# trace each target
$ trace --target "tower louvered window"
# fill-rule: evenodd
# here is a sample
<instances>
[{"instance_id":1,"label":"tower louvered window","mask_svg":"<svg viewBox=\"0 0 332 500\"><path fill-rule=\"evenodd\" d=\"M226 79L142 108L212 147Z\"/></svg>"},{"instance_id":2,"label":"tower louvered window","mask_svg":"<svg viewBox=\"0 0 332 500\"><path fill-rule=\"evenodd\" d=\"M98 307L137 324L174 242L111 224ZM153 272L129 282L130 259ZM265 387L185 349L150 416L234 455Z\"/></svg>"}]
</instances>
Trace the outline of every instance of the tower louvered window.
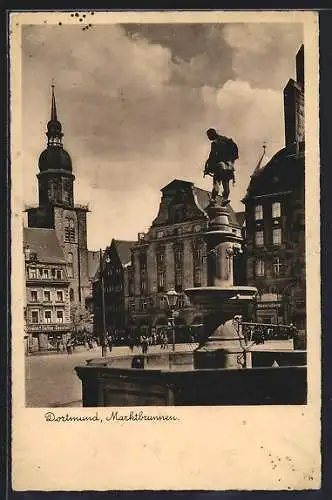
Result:
<instances>
[{"instance_id":1,"label":"tower louvered window","mask_svg":"<svg viewBox=\"0 0 332 500\"><path fill-rule=\"evenodd\" d=\"M73 218L71 218L67 217L65 220L65 229L64 233L65 241L70 242L75 242L75 227Z\"/></svg>"}]
</instances>

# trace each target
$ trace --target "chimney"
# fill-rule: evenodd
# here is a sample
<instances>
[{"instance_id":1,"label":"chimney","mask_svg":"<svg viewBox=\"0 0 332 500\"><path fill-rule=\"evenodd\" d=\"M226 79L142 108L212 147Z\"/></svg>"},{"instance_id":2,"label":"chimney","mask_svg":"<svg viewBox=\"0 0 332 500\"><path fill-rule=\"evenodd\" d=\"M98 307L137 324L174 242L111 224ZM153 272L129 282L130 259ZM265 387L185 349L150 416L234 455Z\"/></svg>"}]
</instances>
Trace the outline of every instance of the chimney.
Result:
<instances>
[{"instance_id":1,"label":"chimney","mask_svg":"<svg viewBox=\"0 0 332 500\"><path fill-rule=\"evenodd\" d=\"M290 79L284 89L284 111L285 133L285 145L289 148L294 148L294 151L298 151L299 147L299 143L304 142L305 137L304 118L304 48L302 44L296 56L296 71L297 81Z\"/></svg>"},{"instance_id":2,"label":"chimney","mask_svg":"<svg viewBox=\"0 0 332 500\"><path fill-rule=\"evenodd\" d=\"M296 56L296 75L297 83L304 91L304 45L301 45L301 46Z\"/></svg>"}]
</instances>

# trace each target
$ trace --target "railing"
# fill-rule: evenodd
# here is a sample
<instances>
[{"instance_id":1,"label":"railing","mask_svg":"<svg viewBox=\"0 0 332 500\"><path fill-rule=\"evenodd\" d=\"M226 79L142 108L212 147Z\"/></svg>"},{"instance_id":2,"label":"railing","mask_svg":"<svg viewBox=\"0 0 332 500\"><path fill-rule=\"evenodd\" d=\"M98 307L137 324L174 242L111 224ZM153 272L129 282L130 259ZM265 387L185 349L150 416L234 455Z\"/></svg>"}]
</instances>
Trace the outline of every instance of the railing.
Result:
<instances>
[{"instance_id":1,"label":"railing","mask_svg":"<svg viewBox=\"0 0 332 500\"><path fill-rule=\"evenodd\" d=\"M258 343L262 342L266 340L285 340L294 338L294 336L296 329L288 325L278 324L269 324L257 323L241 322L242 328L242 333L248 342L253 342Z\"/></svg>"},{"instance_id":2,"label":"railing","mask_svg":"<svg viewBox=\"0 0 332 500\"><path fill-rule=\"evenodd\" d=\"M75 204L74 207L78 209L89 211L90 211L89 209L89 205L88 203L86 204Z\"/></svg>"}]
</instances>

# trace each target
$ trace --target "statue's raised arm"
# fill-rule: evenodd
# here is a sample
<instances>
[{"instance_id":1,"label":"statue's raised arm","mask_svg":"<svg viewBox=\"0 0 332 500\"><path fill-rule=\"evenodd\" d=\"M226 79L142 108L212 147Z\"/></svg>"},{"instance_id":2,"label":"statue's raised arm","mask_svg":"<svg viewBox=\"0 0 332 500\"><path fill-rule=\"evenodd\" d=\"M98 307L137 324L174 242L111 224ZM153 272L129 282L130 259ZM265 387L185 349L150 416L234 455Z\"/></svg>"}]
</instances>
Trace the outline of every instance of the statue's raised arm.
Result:
<instances>
[{"instance_id":1,"label":"statue's raised arm","mask_svg":"<svg viewBox=\"0 0 332 500\"><path fill-rule=\"evenodd\" d=\"M221 183L223 187L222 200L223 205L229 203L229 196L230 192L229 183L231 179L235 184L235 172L234 163L239 156L238 152L238 148L235 142L230 138L218 134L215 129L210 128L207 131L208 138L211 142L211 150L208 158L205 164L204 171L204 176L209 175L213 176L213 187L211 195L211 202L215 204L220 188Z\"/></svg>"}]
</instances>

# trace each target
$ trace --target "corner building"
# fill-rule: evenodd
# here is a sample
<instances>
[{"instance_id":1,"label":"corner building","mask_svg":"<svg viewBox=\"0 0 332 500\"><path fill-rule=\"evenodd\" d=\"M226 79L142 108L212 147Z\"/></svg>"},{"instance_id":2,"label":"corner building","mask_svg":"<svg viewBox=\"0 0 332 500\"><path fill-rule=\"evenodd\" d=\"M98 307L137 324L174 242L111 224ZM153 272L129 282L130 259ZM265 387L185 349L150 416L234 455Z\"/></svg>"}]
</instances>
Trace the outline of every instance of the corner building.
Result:
<instances>
[{"instance_id":1,"label":"corner building","mask_svg":"<svg viewBox=\"0 0 332 500\"><path fill-rule=\"evenodd\" d=\"M306 290L305 267L305 153L304 128L304 50L302 45L296 57L296 65L297 81L290 79L284 90L285 143L285 147L276 153L271 160L267 160L264 146L264 151L252 175L245 198L243 199L246 209L246 244L247 284L257 286L259 293L257 308L257 321L263 323L286 324L294 323L301 331L306 329Z\"/></svg>"},{"instance_id":2,"label":"corner building","mask_svg":"<svg viewBox=\"0 0 332 500\"><path fill-rule=\"evenodd\" d=\"M91 286L89 282L87 236L87 220L88 206L74 204L74 182L75 178L73 174L71 157L63 147L62 140L62 126L58 119L54 91L54 86L52 89L51 118L47 125L47 147L40 155L38 164L40 172L37 174L39 194L39 206L27 208L29 227L54 229L63 252L67 266L67 274L70 282L69 287L70 300L73 305L80 305L85 307L85 300L91 293Z\"/></svg>"},{"instance_id":3,"label":"corner building","mask_svg":"<svg viewBox=\"0 0 332 500\"><path fill-rule=\"evenodd\" d=\"M25 304L25 329L27 344L27 352L44 351L56 348L57 343L65 344L71 333L69 289L69 280L67 275L66 262L54 229L24 228L25 287L26 291Z\"/></svg>"}]
</instances>

